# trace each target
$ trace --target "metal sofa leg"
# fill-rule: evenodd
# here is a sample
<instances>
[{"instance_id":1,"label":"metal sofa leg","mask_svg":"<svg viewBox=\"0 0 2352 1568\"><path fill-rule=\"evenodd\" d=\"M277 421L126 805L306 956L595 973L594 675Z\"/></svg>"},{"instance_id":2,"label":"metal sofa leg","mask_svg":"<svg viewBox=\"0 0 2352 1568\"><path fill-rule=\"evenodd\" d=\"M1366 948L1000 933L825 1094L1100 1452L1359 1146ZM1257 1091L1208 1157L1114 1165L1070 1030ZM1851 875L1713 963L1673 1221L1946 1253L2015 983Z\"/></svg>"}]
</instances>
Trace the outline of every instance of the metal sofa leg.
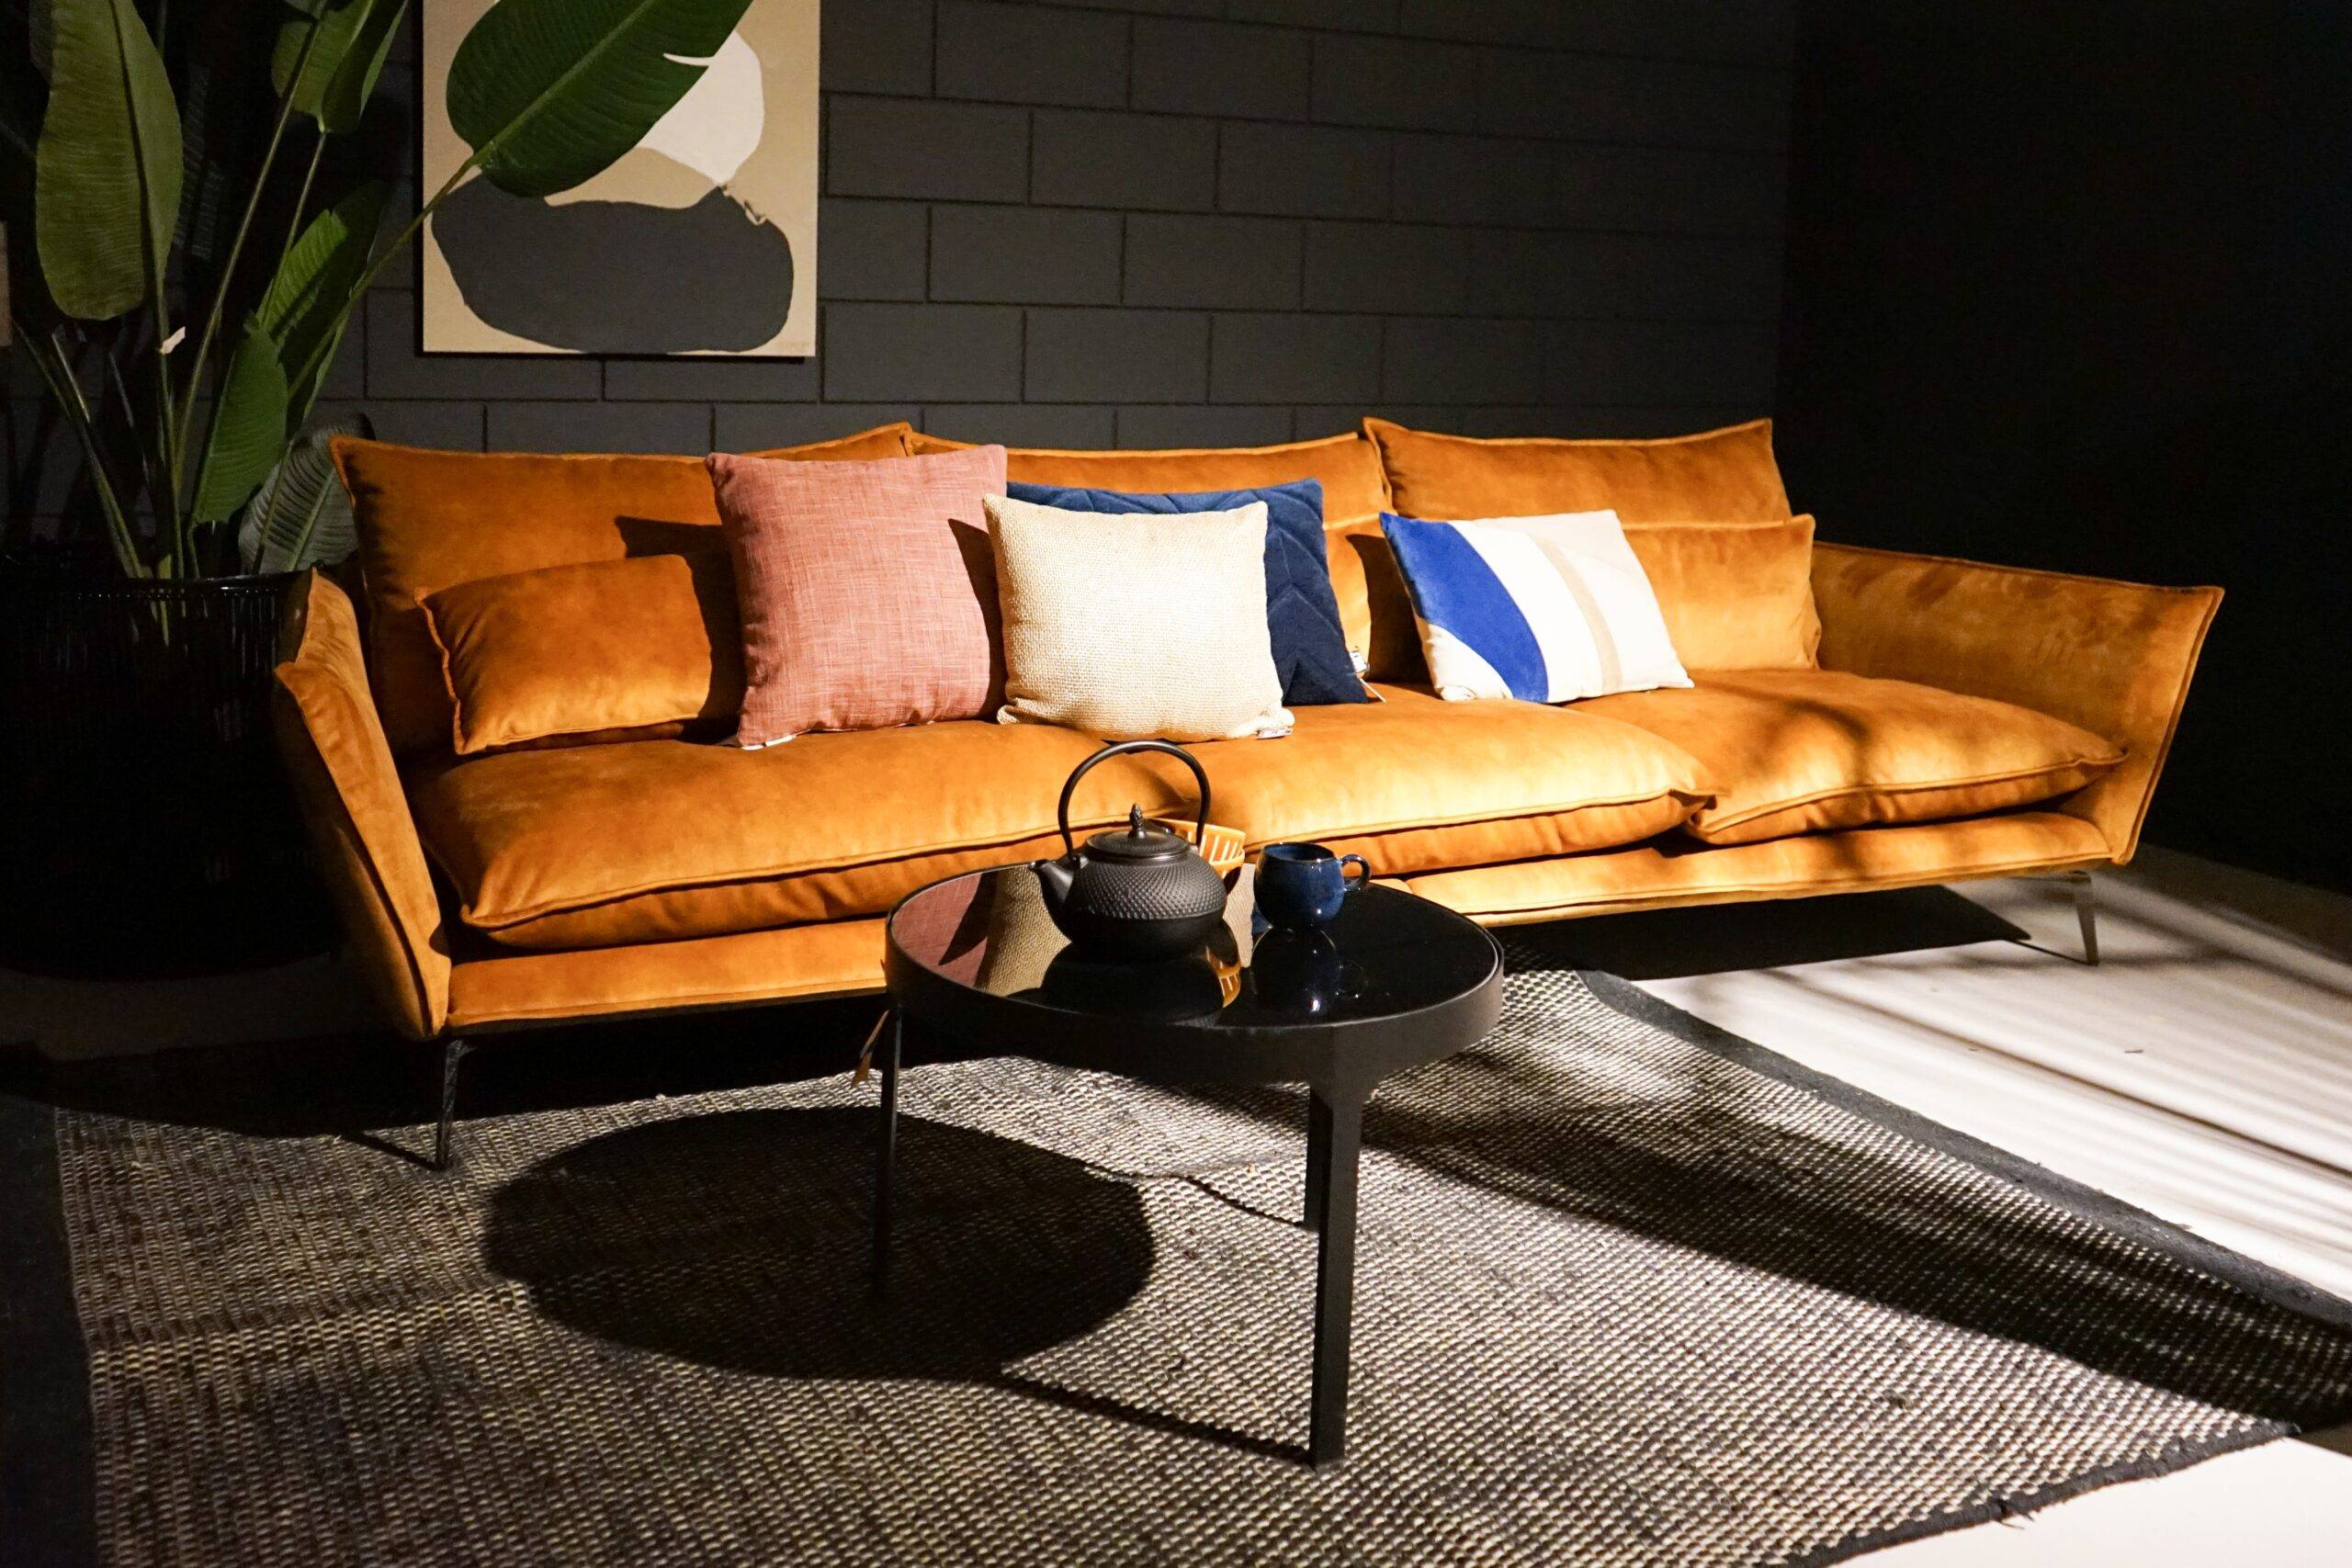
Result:
<instances>
[{"instance_id":1,"label":"metal sofa leg","mask_svg":"<svg viewBox=\"0 0 2352 1568\"><path fill-rule=\"evenodd\" d=\"M2068 873L2067 879L2073 886L2085 964L2089 966L2099 966L2100 959L2097 925L2097 899L2092 873L2086 868Z\"/></svg>"},{"instance_id":2,"label":"metal sofa leg","mask_svg":"<svg viewBox=\"0 0 2352 1568\"><path fill-rule=\"evenodd\" d=\"M2032 880L2063 882L2072 888L2080 937L2080 955L2070 960L2089 968L2100 966L2100 952L2097 925L2097 897L2091 871L2084 869L2026 874ZM2055 944L2045 946L2022 935L2016 940L2037 952L2063 958L2066 955Z\"/></svg>"},{"instance_id":3,"label":"metal sofa leg","mask_svg":"<svg viewBox=\"0 0 2352 1568\"><path fill-rule=\"evenodd\" d=\"M2080 869L2049 874L2048 879L2064 883L2072 888L2080 935L2081 955L2074 961L2089 967L2099 967L2100 954L2097 925L2097 903L2096 889L2090 871ZM2040 951L2057 952L2052 948Z\"/></svg>"},{"instance_id":4,"label":"metal sofa leg","mask_svg":"<svg viewBox=\"0 0 2352 1568\"><path fill-rule=\"evenodd\" d=\"M431 1165L435 1171L446 1173L454 1169L453 1124L459 1066L469 1047L462 1038L451 1037L443 1041L440 1078L439 1111Z\"/></svg>"}]
</instances>

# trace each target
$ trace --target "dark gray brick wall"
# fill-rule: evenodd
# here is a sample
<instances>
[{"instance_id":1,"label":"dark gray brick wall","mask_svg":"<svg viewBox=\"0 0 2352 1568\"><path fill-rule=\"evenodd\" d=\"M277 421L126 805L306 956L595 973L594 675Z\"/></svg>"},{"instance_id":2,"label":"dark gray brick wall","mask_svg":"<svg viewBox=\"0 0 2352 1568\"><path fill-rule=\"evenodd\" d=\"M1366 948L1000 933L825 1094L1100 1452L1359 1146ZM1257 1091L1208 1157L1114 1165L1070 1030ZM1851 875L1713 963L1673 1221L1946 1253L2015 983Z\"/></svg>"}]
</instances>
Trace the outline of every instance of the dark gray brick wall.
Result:
<instances>
[{"instance_id":1,"label":"dark gray brick wall","mask_svg":"<svg viewBox=\"0 0 2352 1568\"><path fill-rule=\"evenodd\" d=\"M1057 446L1254 445L1344 431L1366 412L1473 434L1666 434L1769 412L1774 393L1794 0L825 0L820 355L800 362L419 356L412 273L404 266L368 305L324 406L367 410L385 436L429 446L592 449L755 448L822 438L901 417L946 435ZM63 468L40 462L37 389L11 364L6 431L17 491L45 510L64 495ZM388 94L415 91L405 57L387 75Z\"/></svg>"},{"instance_id":2,"label":"dark gray brick wall","mask_svg":"<svg viewBox=\"0 0 2352 1568\"><path fill-rule=\"evenodd\" d=\"M1197 403L1204 398L1208 383L1209 319L1205 314L1177 310L1051 309L1028 311L1024 389L1027 400L1039 403L1107 401Z\"/></svg>"},{"instance_id":3,"label":"dark gray brick wall","mask_svg":"<svg viewBox=\"0 0 2352 1568\"><path fill-rule=\"evenodd\" d=\"M1135 23L1131 106L1139 109L1175 113L1199 113L1211 107L1219 114L1248 118L1298 119L1308 118L1315 36L1292 28L1171 18L1144 18Z\"/></svg>"},{"instance_id":4,"label":"dark gray brick wall","mask_svg":"<svg viewBox=\"0 0 2352 1568\"><path fill-rule=\"evenodd\" d=\"M1125 299L1131 305L1255 310L1289 310L1300 304L1302 283L1302 231L1295 221L1242 217L1134 214L1125 218Z\"/></svg>"},{"instance_id":5,"label":"dark gray brick wall","mask_svg":"<svg viewBox=\"0 0 2352 1568\"><path fill-rule=\"evenodd\" d=\"M1218 122L1204 118L1114 112L1039 111L1035 116L1029 198L1036 204L1128 209L1207 210L1216 207Z\"/></svg>"}]
</instances>

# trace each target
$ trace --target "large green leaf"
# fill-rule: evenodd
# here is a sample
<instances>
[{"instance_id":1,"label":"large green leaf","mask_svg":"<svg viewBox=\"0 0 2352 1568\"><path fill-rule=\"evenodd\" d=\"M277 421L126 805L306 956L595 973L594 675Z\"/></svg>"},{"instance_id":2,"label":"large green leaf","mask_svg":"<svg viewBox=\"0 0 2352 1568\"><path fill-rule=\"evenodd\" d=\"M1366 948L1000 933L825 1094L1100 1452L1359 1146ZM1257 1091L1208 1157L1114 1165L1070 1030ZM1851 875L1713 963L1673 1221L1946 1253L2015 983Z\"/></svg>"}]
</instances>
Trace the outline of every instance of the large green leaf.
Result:
<instances>
[{"instance_id":1,"label":"large green leaf","mask_svg":"<svg viewBox=\"0 0 2352 1568\"><path fill-rule=\"evenodd\" d=\"M255 322L250 321L226 368L198 479L192 516L198 522L219 521L234 513L277 462L286 448L288 394L287 378L276 342Z\"/></svg>"},{"instance_id":2,"label":"large green leaf","mask_svg":"<svg viewBox=\"0 0 2352 1568\"><path fill-rule=\"evenodd\" d=\"M484 175L503 189L524 196L544 197L581 185L629 152L694 84L745 12L750 0L498 0L460 42L449 69L447 102L451 125L470 146Z\"/></svg>"},{"instance_id":3,"label":"large green leaf","mask_svg":"<svg viewBox=\"0 0 2352 1568\"><path fill-rule=\"evenodd\" d=\"M335 468L327 443L338 434L371 437L374 431L364 415L325 422L304 432L288 448L248 507L237 538L243 569L253 572L287 571L342 560L356 548L356 532L351 498Z\"/></svg>"},{"instance_id":4,"label":"large green leaf","mask_svg":"<svg viewBox=\"0 0 2352 1568\"><path fill-rule=\"evenodd\" d=\"M406 12L407 0L349 0L315 19L291 18L281 26L272 54L272 86L282 96L291 89L296 109L315 118L323 133L345 134L357 128ZM305 40L316 34L304 55Z\"/></svg>"},{"instance_id":5,"label":"large green leaf","mask_svg":"<svg viewBox=\"0 0 2352 1568\"><path fill-rule=\"evenodd\" d=\"M315 215L289 249L254 312L254 321L277 343L287 375L297 380L328 341L340 333L353 303L354 290L366 269L379 230L389 187L368 181ZM295 408L308 407L308 388L325 373L327 360L320 358L308 379L290 388Z\"/></svg>"},{"instance_id":6,"label":"large green leaf","mask_svg":"<svg viewBox=\"0 0 2352 1568\"><path fill-rule=\"evenodd\" d=\"M136 305L164 269L177 215L183 174L180 126L173 92L155 46L129 0L52 0L53 47L50 95L37 149L36 243L43 275L60 309L75 317L104 320Z\"/></svg>"}]
</instances>

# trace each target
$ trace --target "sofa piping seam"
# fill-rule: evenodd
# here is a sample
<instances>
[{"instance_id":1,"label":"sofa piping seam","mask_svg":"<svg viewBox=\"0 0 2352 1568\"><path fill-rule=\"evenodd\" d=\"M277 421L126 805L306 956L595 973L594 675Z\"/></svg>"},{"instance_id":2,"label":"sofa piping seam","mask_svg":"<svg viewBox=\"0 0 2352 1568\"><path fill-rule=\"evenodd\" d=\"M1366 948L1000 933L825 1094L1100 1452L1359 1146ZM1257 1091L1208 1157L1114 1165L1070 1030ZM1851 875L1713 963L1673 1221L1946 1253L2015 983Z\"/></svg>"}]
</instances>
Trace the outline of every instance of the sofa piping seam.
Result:
<instances>
[{"instance_id":1,"label":"sofa piping seam","mask_svg":"<svg viewBox=\"0 0 2352 1568\"><path fill-rule=\"evenodd\" d=\"M1678 888L1617 897L1477 910L1471 918L1506 914L1541 916L1555 913L1630 907L1661 899L1672 900L1701 893L1792 892L1796 890L1847 888L1860 892L1887 885L1882 878L1864 875L1811 879L1799 883L1762 881L1716 885L1702 888ZM2058 869L2086 864L2112 863L2115 857L2111 845L2106 853L2067 855L2056 858L2030 856L2006 862L1987 862L1957 866L1942 866L1922 874L1921 880L1929 884L1961 874L2008 874L2041 867ZM1918 828L1941 824L1908 824Z\"/></svg>"}]
</instances>

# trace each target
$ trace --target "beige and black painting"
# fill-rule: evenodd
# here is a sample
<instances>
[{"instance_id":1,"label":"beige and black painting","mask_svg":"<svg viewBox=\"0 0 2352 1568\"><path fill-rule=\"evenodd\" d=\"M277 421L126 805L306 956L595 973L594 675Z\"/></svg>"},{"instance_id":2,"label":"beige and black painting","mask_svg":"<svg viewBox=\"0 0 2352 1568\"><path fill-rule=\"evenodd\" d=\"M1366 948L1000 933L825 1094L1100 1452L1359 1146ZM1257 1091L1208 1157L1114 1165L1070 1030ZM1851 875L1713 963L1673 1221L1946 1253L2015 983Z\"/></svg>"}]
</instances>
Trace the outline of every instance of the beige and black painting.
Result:
<instances>
[{"instance_id":1,"label":"beige and black painting","mask_svg":"<svg viewBox=\"0 0 2352 1568\"><path fill-rule=\"evenodd\" d=\"M797 357L815 351L819 0L754 0L698 81L631 152L582 186L547 198L514 197L473 175L432 217L422 246L421 346L425 352ZM446 78L458 44L493 0L424 0L423 39L423 173L425 189L436 188L469 153L447 118Z\"/></svg>"}]
</instances>

